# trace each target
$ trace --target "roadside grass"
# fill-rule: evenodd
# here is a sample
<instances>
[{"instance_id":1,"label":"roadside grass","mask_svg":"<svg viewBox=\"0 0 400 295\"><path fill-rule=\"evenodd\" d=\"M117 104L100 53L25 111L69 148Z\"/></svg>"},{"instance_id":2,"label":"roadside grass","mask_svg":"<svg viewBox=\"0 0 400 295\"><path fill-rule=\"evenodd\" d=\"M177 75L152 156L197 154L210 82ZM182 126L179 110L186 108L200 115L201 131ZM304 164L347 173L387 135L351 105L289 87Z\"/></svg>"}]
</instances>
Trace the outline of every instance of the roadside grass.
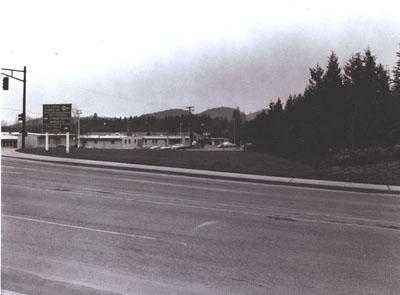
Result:
<instances>
[{"instance_id":1,"label":"roadside grass","mask_svg":"<svg viewBox=\"0 0 400 295\"><path fill-rule=\"evenodd\" d=\"M168 150L115 150L93 149L81 149L71 148L69 154L66 154L65 148L55 148L51 149L47 152L42 148L26 149L24 152L33 154L69 158L94 160L116 162L171 167L195 169L229 172L262 175L310 178L317 178L321 176L319 171L313 166L269 154L256 152L224 151Z\"/></svg>"},{"instance_id":2,"label":"roadside grass","mask_svg":"<svg viewBox=\"0 0 400 295\"><path fill-rule=\"evenodd\" d=\"M167 150L114 150L92 149L81 149L71 148L70 153L66 155L65 148L54 148L46 152L41 148L27 149L23 152L34 154L68 158L83 159L125 163L159 166L206 170L261 175L342 181L382 184L400 185L400 160L388 160L375 163L340 165L334 164L330 165L325 162L301 162L281 156L266 153L245 151L211 151L179 150L175 151Z\"/></svg>"}]
</instances>

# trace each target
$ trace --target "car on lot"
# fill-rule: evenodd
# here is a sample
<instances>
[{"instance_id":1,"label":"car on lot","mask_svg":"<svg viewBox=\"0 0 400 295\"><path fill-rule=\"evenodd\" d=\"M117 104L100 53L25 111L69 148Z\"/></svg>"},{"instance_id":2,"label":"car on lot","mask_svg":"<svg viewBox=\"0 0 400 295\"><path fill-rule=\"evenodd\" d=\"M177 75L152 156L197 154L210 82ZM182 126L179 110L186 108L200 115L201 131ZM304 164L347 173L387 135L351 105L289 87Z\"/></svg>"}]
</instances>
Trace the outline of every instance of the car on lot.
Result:
<instances>
[{"instance_id":1,"label":"car on lot","mask_svg":"<svg viewBox=\"0 0 400 295\"><path fill-rule=\"evenodd\" d=\"M160 150L171 150L171 146L167 145L166 146L162 146L161 145Z\"/></svg>"},{"instance_id":2,"label":"car on lot","mask_svg":"<svg viewBox=\"0 0 400 295\"><path fill-rule=\"evenodd\" d=\"M184 148L186 146L184 144L180 143L172 145L171 149L175 150Z\"/></svg>"},{"instance_id":3,"label":"car on lot","mask_svg":"<svg viewBox=\"0 0 400 295\"><path fill-rule=\"evenodd\" d=\"M152 146L148 149L153 150L157 150L161 148L161 146L155 145L153 146Z\"/></svg>"},{"instance_id":4,"label":"car on lot","mask_svg":"<svg viewBox=\"0 0 400 295\"><path fill-rule=\"evenodd\" d=\"M236 147L236 145L232 143L228 142L224 142L218 145L219 148L227 148Z\"/></svg>"}]
</instances>

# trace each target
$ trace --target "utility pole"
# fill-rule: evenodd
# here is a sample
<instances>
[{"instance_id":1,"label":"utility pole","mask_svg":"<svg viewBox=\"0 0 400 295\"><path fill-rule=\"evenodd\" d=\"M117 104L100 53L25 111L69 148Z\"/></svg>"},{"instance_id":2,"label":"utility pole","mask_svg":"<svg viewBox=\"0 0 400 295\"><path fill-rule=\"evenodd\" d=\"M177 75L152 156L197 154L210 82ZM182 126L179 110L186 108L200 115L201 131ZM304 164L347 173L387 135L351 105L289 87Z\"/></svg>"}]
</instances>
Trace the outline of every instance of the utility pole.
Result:
<instances>
[{"instance_id":1,"label":"utility pole","mask_svg":"<svg viewBox=\"0 0 400 295\"><path fill-rule=\"evenodd\" d=\"M3 75L9 78L10 78L23 82L23 109L22 114L17 115L22 121L22 144L21 148L25 150L25 146L26 126L26 75L27 71L26 70L26 66L24 66L24 70L18 70L5 68L1 68L1 70L8 71L12 72L11 73L11 74L0 73ZM14 72L22 72L23 74L23 79L18 78L14 76ZM8 89L8 81L7 84L7 88L5 89L3 85L3 90L9 90Z\"/></svg>"},{"instance_id":2,"label":"utility pole","mask_svg":"<svg viewBox=\"0 0 400 295\"><path fill-rule=\"evenodd\" d=\"M179 135L181 139L181 144L184 144L184 141L182 137L182 133L181 128L182 128L182 124L180 121L179 126Z\"/></svg>"},{"instance_id":3,"label":"utility pole","mask_svg":"<svg viewBox=\"0 0 400 295\"><path fill-rule=\"evenodd\" d=\"M190 141L190 145L192 148L193 137L191 125L191 121L192 111L194 111L194 106L190 106L185 108L188 109L189 115L189 123L188 121L189 129Z\"/></svg>"},{"instance_id":4,"label":"utility pole","mask_svg":"<svg viewBox=\"0 0 400 295\"><path fill-rule=\"evenodd\" d=\"M77 129L78 133L77 131L78 135L77 133L78 139L77 148L81 147L80 146L80 116L82 113L82 111L78 109L77 111L76 109L76 113L78 117L78 131Z\"/></svg>"},{"instance_id":5,"label":"utility pole","mask_svg":"<svg viewBox=\"0 0 400 295\"><path fill-rule=\"evenodd\" d=\"M234 118L233 119L234 134L234 143L236 146L236 122Z\"/></svg>"}]
</instances>

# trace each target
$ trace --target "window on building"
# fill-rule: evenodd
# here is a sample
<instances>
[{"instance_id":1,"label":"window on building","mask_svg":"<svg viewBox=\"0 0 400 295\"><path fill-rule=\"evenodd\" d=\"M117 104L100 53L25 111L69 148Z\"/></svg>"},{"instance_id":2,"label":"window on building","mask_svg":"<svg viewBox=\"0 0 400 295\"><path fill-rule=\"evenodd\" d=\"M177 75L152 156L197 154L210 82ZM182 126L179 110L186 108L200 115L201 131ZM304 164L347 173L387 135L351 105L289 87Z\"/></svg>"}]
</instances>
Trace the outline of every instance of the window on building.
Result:
<instances>
[{"instance_id":1,"label":"window on building","mask_svg":"<svg viewBox=\"0 0 400 295\"><path fill-rule=\"evenodd\" d=\"M128 140L129 144L131 144L131 139Z\"/></svg>"},{"instance_id":2,"label":"window on building","mask_svg":"<svg viewBox=\"0 0 400 295\"><path fill-rule=\"evenodd\" d=\"M94 140L94 144L97 144L97 140Z\"/></svg>"},{"instance_id":3,"label":"window on building","mask_svg":"<svg viewBox=\"0 0 400 295\"><path fill-rule=\"evenodd\" d=\"M127 144L127 140L125 138L124 143Z\"/></svg>"},{"instance_id":4,"label":"window on building","mask_svg":"<svg viewBox=\"0 0 400 295\"><path fill-rule=\"evenodd\" d=\"M136 144L136 139L134 139L134 144Z\"/></svg>"},{"instance_id":5,"label":"window on building","mask_svg":"<svg viewBox=\"0 0 400 295\"><path fill-rule=\"evenodd\" d=\"M115 140L111 140L111 144L115 144Z\"/></svg>"}]
</instances>

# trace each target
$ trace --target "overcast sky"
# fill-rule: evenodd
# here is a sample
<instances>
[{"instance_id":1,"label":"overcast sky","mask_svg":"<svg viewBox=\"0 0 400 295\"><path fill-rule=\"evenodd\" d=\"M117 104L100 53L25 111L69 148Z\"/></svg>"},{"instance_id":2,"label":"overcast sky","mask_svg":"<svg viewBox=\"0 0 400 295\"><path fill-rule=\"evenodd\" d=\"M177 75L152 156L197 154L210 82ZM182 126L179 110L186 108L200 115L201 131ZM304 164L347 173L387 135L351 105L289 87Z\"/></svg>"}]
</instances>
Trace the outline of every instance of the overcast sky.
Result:
<instances>
[{"instance_id":1,"label":"overcast sky","mask_svg":"<svg viewBox=\"0 0 400 295\"><path fill-rule=\"evenodd\" d=\"M319 64L324 67L332 50L336 52L342 65L356 52L363 52L368 46L381 63L392 69L397 59L395 53L400 50L400 1L283 1L169 1L62 1L5 1L1 0L1 36L0 57L1 67L20 69L27 65L27 112L30 117L40 117L43 103L72 103L82 110L84 116L96 113L100 116L128 116L194 105L197 113L209 108L223 106L238 107L247 113L267 107L270 101L279 98L285 101L289 94L303 92L309 77L309 68ZM2 120L13 123L22 109L22 83L12 80L9 91L1 91Z\"/></svg>"}]
</instances>

